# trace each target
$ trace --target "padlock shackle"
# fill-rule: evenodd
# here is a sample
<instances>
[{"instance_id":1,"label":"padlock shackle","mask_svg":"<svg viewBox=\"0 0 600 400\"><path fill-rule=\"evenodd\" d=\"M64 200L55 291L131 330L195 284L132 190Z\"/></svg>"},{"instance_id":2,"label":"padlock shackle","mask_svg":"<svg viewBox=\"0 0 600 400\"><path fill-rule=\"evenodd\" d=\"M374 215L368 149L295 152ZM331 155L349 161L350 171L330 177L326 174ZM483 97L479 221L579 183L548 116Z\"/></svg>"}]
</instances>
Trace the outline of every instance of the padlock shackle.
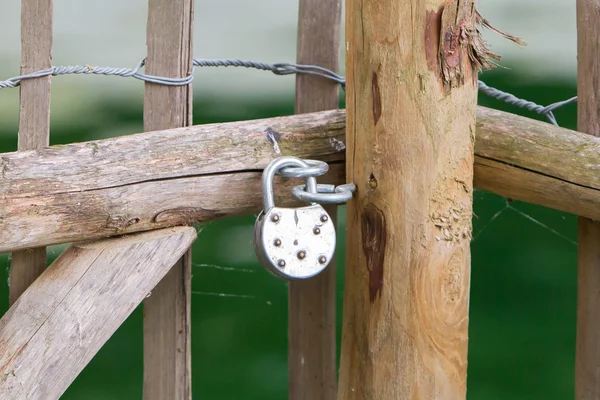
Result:
<instances>
[{"instance_id":1,"label":"padlock shackle","mask_svg":"<svg viewBox=\"0 0 600 400\"><path fill-rule=\"evenodd\" d=\"M267 212L275 206L274 195L274 187L273 182L275 174L282 168L292 166L304 168L310 167L309 164L299 158L291 156L283 156L271 161L263 171L262 179L263 201L264 211ZM313 193L317 193L317 183L315 177L309 177L305 178L307 191Z\"/></svg>"}]
</instances>

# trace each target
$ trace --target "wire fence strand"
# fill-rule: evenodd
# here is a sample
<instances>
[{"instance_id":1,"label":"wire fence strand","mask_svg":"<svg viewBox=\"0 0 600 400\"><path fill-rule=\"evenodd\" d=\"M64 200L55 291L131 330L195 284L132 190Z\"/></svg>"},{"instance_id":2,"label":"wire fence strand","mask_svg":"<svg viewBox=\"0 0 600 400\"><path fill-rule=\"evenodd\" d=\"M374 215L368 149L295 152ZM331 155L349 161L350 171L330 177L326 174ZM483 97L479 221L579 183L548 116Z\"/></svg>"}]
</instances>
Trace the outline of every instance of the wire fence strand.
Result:
<instances>
[{"instance_id":1,"label":"wire fence strand","mask_svg":"<svg viewBox=\"0 0 600 400\"><path fill-rule=\"evenodd\" d=\"M290 63L267 63L234 59L194 59L192 72L188 77L174 78L150 75L140 72L145 65L145 58L133 68L119 68L84 65L66 66L57 66L32 73L13 77L0 82L0 89L7 88L16 88L24 80L48 76L90 74L110 76L129 77L151 83L170 86L184 86L192 83L196 68L213 67L241 67L266 71L279 75L303 74L323 77L339 84L345 91L346 81L345 77L325 68L313 65L305 65ZM553 111L561 107L577 102L576 96L569 99L543 106L492 87L479 80L478 87L480 92L490 97L518 107L526 109L544 116L554 125L559 126Z\"/></svg>"}]
</instances>

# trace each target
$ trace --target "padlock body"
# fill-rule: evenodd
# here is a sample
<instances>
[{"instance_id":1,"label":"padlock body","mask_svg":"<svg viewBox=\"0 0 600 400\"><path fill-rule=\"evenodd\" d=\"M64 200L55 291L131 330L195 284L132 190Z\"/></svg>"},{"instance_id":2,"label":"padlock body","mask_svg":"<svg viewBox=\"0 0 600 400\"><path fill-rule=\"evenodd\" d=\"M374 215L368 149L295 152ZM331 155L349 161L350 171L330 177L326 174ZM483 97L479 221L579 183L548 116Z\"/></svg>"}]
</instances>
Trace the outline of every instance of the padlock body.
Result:
<instances>
[{"instance_id":1,"label":"padlock body","mask_svg":"<svg viewBox=\"0 0 600 400\"><path fill-rule=\"evenodd\" d=\"M336 236L335 227L330 217L321 205L315 204L306 207L294 208L286 208L274 207L261 213L256 222L254 232L254 245L257 256L262 265L275 276L286 279L305 279L315 276L325 269L334 255L336 243Z\"/></svg>"}]
</instances>

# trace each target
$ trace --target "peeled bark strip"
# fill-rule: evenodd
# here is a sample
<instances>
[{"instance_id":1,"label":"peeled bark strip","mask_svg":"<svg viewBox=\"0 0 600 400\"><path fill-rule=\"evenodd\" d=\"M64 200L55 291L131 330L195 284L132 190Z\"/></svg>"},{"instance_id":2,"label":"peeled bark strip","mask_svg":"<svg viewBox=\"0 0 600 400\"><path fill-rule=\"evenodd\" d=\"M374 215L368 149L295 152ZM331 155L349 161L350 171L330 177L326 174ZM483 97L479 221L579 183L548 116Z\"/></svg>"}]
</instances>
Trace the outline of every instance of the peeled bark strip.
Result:
<instances>
[{"instance_id":1,"label":"peeled bark strip","mask_svg":"<svg viewBox=\"0 0 600 400\"><path fill-rule=\"evenodd\" d=\"M466 393L472 192L477 88L468 39L463 33L475 27L474 1L373 1L347 0L347 177L357 185L357 194L347 207L346 278L341 362L338 399L465 399Z\"/></svg>"}]
</instances>

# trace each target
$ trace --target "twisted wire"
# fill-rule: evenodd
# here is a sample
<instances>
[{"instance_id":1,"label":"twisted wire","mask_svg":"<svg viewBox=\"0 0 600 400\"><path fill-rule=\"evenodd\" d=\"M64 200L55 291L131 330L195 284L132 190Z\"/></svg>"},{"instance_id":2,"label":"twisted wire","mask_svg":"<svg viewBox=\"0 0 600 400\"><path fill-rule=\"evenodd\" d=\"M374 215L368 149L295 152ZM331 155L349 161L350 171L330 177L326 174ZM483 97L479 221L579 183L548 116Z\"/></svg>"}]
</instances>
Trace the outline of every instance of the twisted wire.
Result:
<instances>
[{"instance_id":1,"label":"twisted wire","mask_svg":"<svg viewBox=\"0 0 600 400\"><path fill-rule=\"evenodd\" d=\"M145 58L133 68L123 68L92 66L88 65L80 66L57 66L27 74L16 76L0 82L0 88L15 88L24 80L48 76L89 74L109 76L131 77L146 82L169 86L184 86L190 84L193 80L193 75L196 68L211 67L241 67L273 72L276 75L282 75L301 74L319 76L340 84L344 91L346 86L346 78L326 68L313 65L305 65L290 63L270 63L233 59L193 59L193 67L190 75L182 78L174 78L150 75L140 72L145 65ZM501 90L491 87L479 79L478 84L478 90L488 96L512 105L532 111L544 116L554 125L559 126L553 111L561 107L577 102L576 96L569 99L543 106Z\"/></svg>"}]
</instances>

